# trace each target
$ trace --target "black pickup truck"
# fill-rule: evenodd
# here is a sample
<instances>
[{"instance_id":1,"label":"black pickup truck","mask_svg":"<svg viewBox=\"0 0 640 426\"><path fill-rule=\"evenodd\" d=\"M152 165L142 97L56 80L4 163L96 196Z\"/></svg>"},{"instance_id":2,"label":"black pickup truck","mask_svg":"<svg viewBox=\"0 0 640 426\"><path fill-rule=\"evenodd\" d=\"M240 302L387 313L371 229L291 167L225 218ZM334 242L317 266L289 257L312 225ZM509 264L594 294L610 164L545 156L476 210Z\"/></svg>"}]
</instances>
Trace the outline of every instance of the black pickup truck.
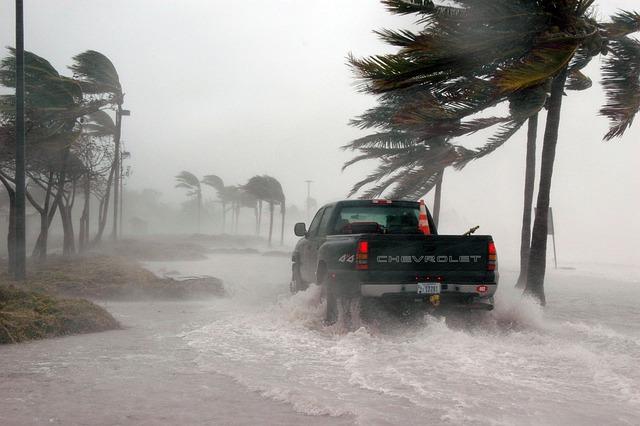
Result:
<instances>
[{"instance_id":1,"label":"black pickup truck","mask_svg":"<svg viewBox=\"0 0 640 426\"><path fill-rule=\"evenodd\" d=\"M497 261L495 246L491 236L471 235L438 235L431 215L427 210L428 232L419 227L420 203L412 201L372 200L346 200L325 205L318 210L307 231L305 223L295 224L295 234L301 237L293 252L291 291L295 292L306 289L309 283L316 283L322 286L327 298L327 322L334 322L340 298L379 298L387 301L422 302L434 309L441 306L491 310L498 282Z\"/></svg>"}]
</instances>

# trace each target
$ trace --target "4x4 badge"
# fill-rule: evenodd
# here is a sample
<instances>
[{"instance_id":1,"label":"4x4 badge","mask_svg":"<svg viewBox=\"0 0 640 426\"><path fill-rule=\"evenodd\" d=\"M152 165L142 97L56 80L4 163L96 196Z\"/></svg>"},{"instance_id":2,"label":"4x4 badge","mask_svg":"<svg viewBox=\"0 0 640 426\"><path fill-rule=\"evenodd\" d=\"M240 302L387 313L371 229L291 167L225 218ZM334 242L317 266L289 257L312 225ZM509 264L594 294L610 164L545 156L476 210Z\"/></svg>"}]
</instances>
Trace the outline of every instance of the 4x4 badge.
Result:
<instances>
[{"instance_id":1,"label":"4x4 badge","mask_svg":"<svg viewBox=\"0 0 640 426\"><path fill-rule=\"evenodd\" d=\"M355 255L354 254L348 255L350 254L344 254L337 260L342 263L354 263L355 259Z\"/></svg>"}]
</instances>

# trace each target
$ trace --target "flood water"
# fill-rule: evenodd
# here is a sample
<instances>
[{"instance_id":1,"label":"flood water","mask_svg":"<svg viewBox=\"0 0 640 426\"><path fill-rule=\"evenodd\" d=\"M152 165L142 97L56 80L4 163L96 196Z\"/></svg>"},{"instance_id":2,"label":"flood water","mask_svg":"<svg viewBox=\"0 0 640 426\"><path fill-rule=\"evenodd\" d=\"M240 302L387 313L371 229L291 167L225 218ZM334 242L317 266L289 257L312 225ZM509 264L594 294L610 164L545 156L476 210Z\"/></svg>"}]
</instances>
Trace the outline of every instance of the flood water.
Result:
<instances>
[{"instance_id":1,"label":"flood water","mask_svg":"<svg viewBox=\"0 0 640 426\"><path fill-rule=\"evenodd\" d=\"M317 287L291 297L288 293L289 258L248 254L236 255L216 255L205 261L148 263L147 267L159 273L210 274L222 278L231 294L229 298L186 303L107 304L128 330L65 338L0 348L1 381L0 388L0 419L2 424L54 423L69 424L150 424L183 422L205 424L353 424L376 425L473 424L482 425L545 424L605 424L636 425L640 423L640 308L640 277L636 268L583 265L574 270L549 270L547 285L548 306L544 309L522 299L511 287L516 275L504 267L495 310L467 327L455 326L426 314L408 323L386 316L351 332L322 325L323 309Z\"/></svg>"}]
</instances>

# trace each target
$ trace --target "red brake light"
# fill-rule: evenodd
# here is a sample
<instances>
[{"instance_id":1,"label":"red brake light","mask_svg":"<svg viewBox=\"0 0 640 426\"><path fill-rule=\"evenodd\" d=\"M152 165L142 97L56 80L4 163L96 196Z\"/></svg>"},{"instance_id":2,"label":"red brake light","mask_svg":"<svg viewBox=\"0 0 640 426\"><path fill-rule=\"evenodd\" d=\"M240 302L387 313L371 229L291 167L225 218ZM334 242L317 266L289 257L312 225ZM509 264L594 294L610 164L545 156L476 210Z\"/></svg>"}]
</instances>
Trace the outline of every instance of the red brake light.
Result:
<instances>
[{"instance_id":1,"label":"red brake light","mask_svg":"<svg viewBox=\"0 0 640 426\"><path fill-rule=\"evenodd\" d=\"M371 203L376 204L391 204L392 202L391 200L381 199L375 199L371 201L373 202Z\"/></svg>"},{"instance_id":2,"label":"red brake light","mask_svg":"<svg viewBox=\"0 0 640 426\"><path fill-rule=\"evenodd\" d=\"M488 253L487 270L490 271L495 271L496 267L497 257L497 253L496 249L495 244L493 241L489 241L488 246Z\"/></svg>"},{"instance_id":3,"label":"red brake light","mask_svg":"<svg viewBox=\"0 0 640 426\"><path fill-rule=\"evenodd\" d=\"M488 292L488 286L484 285L480 285L476 287L476 291L479 293L484 293Z\"/></svg>"},{"instance_id":4,"label":"red brake light","mask_svg":"<svg viewBox=\"0 0 640 426\"><path fill-rule=\"evenodd\" d=\"M361 270L368 269L368 253L369 249L368 245L368 241L359 241L357 245L356 260L355 258L356 264L356 269Z\"/></svg>"}]
</instances>

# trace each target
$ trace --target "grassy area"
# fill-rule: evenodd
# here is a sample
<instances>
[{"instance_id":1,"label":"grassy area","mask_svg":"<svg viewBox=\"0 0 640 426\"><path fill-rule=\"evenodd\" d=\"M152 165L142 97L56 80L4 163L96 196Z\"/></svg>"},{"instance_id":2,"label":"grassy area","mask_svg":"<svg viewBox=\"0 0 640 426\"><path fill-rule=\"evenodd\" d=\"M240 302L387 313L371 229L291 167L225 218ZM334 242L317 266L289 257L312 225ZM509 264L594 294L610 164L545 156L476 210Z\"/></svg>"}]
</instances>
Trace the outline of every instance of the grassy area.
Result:
<instances>
[{"instance_id":1,"label":"grassy area","mask_svg":"<svg viewBox=\"0 0 640 426\"><path fill-rule=\"evenodd\" d=\"M109 313L99 306L86 300L76 299L61 299L36 292L21 290L12 285L6 286L2 285L0 289L0 344L13 343L29 340L74 334L102 331L119 328L119 324Z\"/></svg>"},{"instance_id":2,"label":"grassy area","mask_svg":"<svg viewBox=\"0 0 640 426\"><path fill-rule=\"evenodd\" d=\"M97 255L70 258L50 257L45 264L34 264L30 266L28 277L24 287L29 290L64 297L83 298L103 300L181 299L221 296L225 294L222 282L216 278L212 278L182 282L166 278L159 278L140 266L137 262L121 257ZM5 271L0 276L0 282L8 278Z\"/></svg>"},{"instance_id":3,"label":"grassy area","mask_svg":"<svg viewBox=\"0 0 640 426\"><path fill-rule=\"evenodd\" d=\"M67 258L51 256L45 264L29 263L27 281L19 283L13 282L7 272L6 263L0 262L0 343L11 343L63 335L102 331L120 327L117 322L105 309L85 299L102 300L188 299L196 299L226 295L222 282L218 278L207 277L184 281L178 281L168 278L159 278L140 266L137 262L121 257L101 255L92 255Z\"/></svg>"}]
</instances>

